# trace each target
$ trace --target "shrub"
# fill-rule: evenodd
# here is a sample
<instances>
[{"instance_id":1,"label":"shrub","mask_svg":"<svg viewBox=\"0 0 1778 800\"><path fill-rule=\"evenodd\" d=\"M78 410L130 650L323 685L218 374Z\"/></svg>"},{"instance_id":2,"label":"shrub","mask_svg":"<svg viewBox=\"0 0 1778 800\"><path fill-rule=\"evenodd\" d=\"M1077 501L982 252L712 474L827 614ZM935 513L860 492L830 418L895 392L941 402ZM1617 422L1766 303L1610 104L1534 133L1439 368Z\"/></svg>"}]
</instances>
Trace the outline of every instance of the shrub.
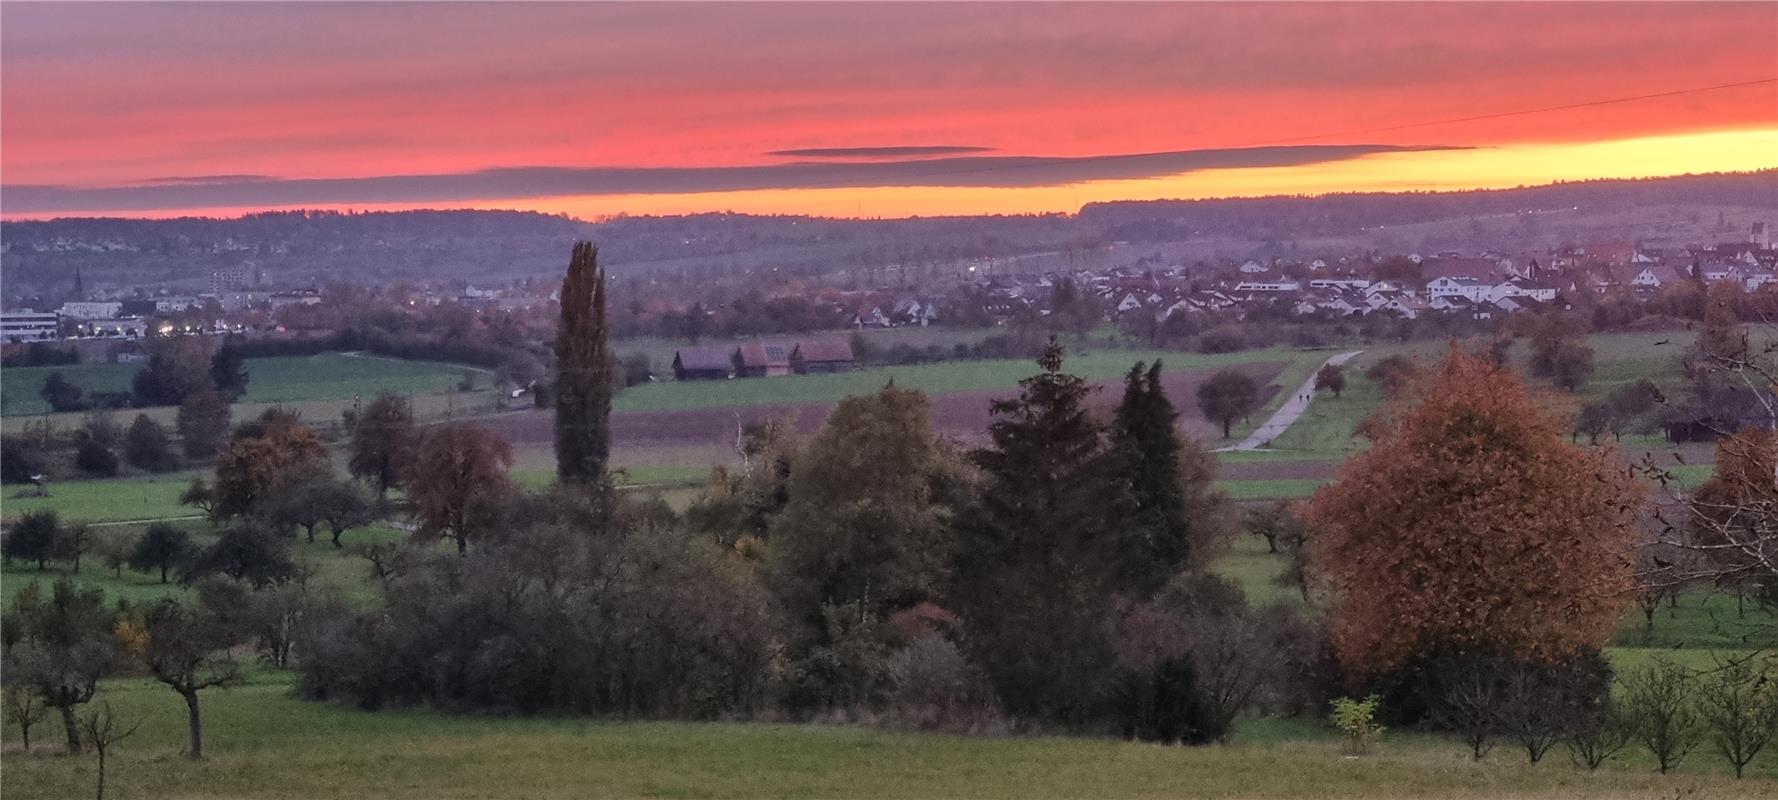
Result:
<instances>
[{"instance_id":1,"label":"shrub","mask_svg":"<svg viewBox=\"0 0 1778 800\"><path fill-rule=\"evenodd\" d=\"M1565 742L1573 762L1590 770L1595 770L1606 760L1627 746L1632 736L1632 731L1619 708L1607 695L1603 702L1593 707L1580 709L1574 725L1569 730Z\"/></svg>"},{"instance_id":2,"label":"shrub","mask_svg":"<svg viewBox=\"0 0 1778 800\"><path fill-rule=\"evenodd\" d=\"M1396 726L1429 725L1435 729L1460 732L1471 723L1462 709L1449 707L1457 695L1470 694L1472 700L1488 697L1495 715L1496 733L1507 735L1506 705L1521 694L1549 694L1550 702L1574 708L1595 708L1608 697L1612 674L1610 664L1600 652L1590 652L1549 663L1521 660L1494 649L1425 646L1396 669L1370 677L1362 687L1382 698L1384 720Z\"/></svg>"},{"instance_id":3,"label":"shrub","mask_svg":"<svg viewBox=\"0 0 1778 800\"><path fill-rule=\"evenodd\" d=\"M1346 738L1347 749L1350 753L1359 754L1366 752L1371 744L1378 740L1386 728L1376 720L1379 703L1379 697L1372 695L1361 701L1346 697L1338 698L1332 702L1332 723Z\"/></svg>"},{"instance_id":4,"label":"shrub","mask_svg":"<svg viewBox=\"0 0 1778 800\"><path fill-rule=\"evenodd\" d=\"M61 524L57 514L53 509L41 509L26 514L6 532L4 538L0 540L0 552L6 561L20 560L35 562L39 570L44 569L48 560L55 557L57 544L61 534Z\"/></svg>"},{"instance_id":5,"label":"shrub","mask_svg":"<svg viewBox=\"0 0 1778 800\"><path fill-rule=\"evenodd\" d=\"M1246 330L1238 325L1223 325L1204 331L1199 337L1197 349L1203 353L1211 354L1235 352L1244 349L1248 346L1248 336Z\"/></svg>"},{"instance_id":6,"label":"shrub","mask_svg":"<svg viewBox=\"0 0 1778 800\"><path fill-rule=\"evenodd\" d=\"M9 435L0 438L0 482L12 484L33 482L35 476L47 473L47 457L42 448L34 438L20 435Z\"/></svg>"},{"instance_id":7,"label":"shrub","mask_svg":"<svg viewBox=\"0 0 1778 800\"><path fill-rule=\"evenodd\" d=\"M125 436L124 452L126 461L135 468L156 472L169 471L178 468L178 455L174 452L165 428L145 414L138 414L129 427Z\"/></svg>"},{"instance_id":8,"label":"shrub","mask_svg":"<svg viewBox=\"0 0 1778 800\"><path fill-rule=\"evenodd\" d=\"M1656 760L1659 771L1664 774L1678 764L1699 741L1704 732L1704 726L1696 707L1696 684L1689 670L1679 665L1661 663L1647 668L1625 679L1623 697L1625 718L1635 740L1642 744Z\"/></svg>"},{"instance_id":9,"label":"shrub","mask_svg":"<svg viewBox=\"0 0 1778 800\"><path fill-rule=\"evenodd\" d=\"M887 670L891 684L890 709L894 718L924 730L976 730L994 719L994 706L991 693L982 674L962 653L953 642L935 633L923 633L888 657Z\"/></svg>"},{"instance_id":10,"label":"shrub","mask_svg":"<svg viewBox=\"0 0 1778 800\"><path fill-rule=\"evenodd\" d=\"M1744 769L1765 747L1778 729L1778 693L1765 669L1755 669L1748 660L1743 659L1720 666L1702 682L1699 693L1700 711L1715 749L1733 767L1737 778L1743 777Z\"/></svg>"},{"instance_id":11,"label":"shrub","mask_svg":"<svg viewBox=\"0 0 1778 800\"><path fill-rule=\"evenodd\" d=\"M758 710L776 651L767 597L753 567L733 557L733 551L690 536L669 520L620 500L616 510L595 508L575 494L529 499L515 531L469 558L433 555L386 578L383 604L371 614L308 611L299 625L298 690L307 697L345 701L367 708L424 703L442 708L593 713L702 718Z\"/></svg>"},{"instance_id":12,"label":"shrub","mask_svg":"<svg viewBox=\"0 0 1778 800\"><path fill-rule=\"evenodd\" d=\"M84 441L78 446L76 454L76 466L85 475L91 477L113 477L118 474L120 465L116 453L99 442L89 439Z\"/></svg>"},{"instance_id":13,"label":"shrub","mask_svg":"<svg viewBox=\"0 0 1778 800\"><path fill-rule=\"evenodd\" d=\"M1121 674L1113 695L1115 714L1126 737L1169 744L1205 744L1218 738L1224 732L1215 728L1197 683L1196 669L1188 658L1166 658L1147 670L1126 668Z\"/></svg>"}]
</instances>

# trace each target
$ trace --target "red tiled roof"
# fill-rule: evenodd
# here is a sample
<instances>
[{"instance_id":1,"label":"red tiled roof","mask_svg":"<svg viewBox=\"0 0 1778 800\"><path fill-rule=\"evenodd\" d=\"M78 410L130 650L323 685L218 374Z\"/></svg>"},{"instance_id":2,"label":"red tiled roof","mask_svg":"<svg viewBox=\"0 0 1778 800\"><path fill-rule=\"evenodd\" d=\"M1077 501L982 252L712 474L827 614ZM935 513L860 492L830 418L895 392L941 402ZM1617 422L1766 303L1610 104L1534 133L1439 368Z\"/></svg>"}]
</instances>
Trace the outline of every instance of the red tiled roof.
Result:
<instances>
[{"instance_id":1,"label":"red tiled roof","mask_svg":"<svg viewBox=\"0 0 1778 800\"><path fill-rule=\"evenodd\" d=\"M793 360L799 359L805 362L851 362L855 358L848 342L843 340L813 340L798 343L792 355Z\"/></svg>"}]
</instances>

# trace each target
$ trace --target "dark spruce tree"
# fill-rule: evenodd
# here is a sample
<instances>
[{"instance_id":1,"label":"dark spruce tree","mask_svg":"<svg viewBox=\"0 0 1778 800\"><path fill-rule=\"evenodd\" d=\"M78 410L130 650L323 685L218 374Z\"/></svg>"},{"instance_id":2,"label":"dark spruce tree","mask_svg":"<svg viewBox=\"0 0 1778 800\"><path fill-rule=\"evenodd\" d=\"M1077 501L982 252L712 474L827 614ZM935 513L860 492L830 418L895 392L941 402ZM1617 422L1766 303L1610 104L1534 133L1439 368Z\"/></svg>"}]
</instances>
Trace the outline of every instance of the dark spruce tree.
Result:
<instances>
[{"instance_id":1,"label":"dark spruce tree","mask_svg":"<svg viewBox=\"0 0 1778 800\"><path fill-rule=\"evenodd\" d=\"M1013 716L1072 725L1084 724L1103 713L1115 661L1104 624L1114 594L1120 592L1120 522L1126 517L1126 493L1101 427L1089 414L1086 402L1092 388L1081 378L1062 372L1062 347L1052 339L1038 362L1043 372L1022 381L1019 397L992 403L991 446L971 454L985 478L980 502L962 516L953 597L970 628L969 646Z\"/></svg>"},{"instance_id":2,"label":"dark spruce tree","mask_svg":"<svg viewBox=\"0 0 1778 800\"><path fill-rule=\"evenodd\" d=\"M576 242L560 294L561 316L556 346L557 378L554 391L556 450L560 482L587 485L604 480L609 454L609 417L613 388L613 362L607 340L605 277L597 262L597 249L591 242Z\"/></svg>"},{"instance_id":3,"label":"dark spruce tree","mask_svg":"<svg viewBox=\"0 0 1778 800\"><path fill-rule=\"evenodd\" d=\"M1186 488L1181 471L1181 458L1185 445L1176 428L1177 413L1161 385L1162 363L1158 360L1145 370L1143 362L1137 362L1127 374L1124 397L1116 410L1110 435L1119 473L1130 492L1132 521L1123 527L1126 591L1148 593L1159 588L1182 568L1190 555L1191 536L1189 527Z\"/></svg>"}]
</instances>

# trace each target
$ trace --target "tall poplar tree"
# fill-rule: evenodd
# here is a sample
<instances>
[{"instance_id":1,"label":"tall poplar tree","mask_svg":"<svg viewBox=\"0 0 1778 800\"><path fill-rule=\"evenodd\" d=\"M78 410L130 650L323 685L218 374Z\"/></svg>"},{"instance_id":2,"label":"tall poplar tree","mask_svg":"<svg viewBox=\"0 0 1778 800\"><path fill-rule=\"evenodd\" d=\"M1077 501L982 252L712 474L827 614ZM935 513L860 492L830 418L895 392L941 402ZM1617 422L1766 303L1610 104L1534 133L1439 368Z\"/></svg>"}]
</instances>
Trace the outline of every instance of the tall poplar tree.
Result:
<instances>
[{"instance_id":1,"label":"tall poplar tree","mask_svg":"<svg viewBox=\"0 0 1778 800\"><path fill-rule=\"evenodd\" d=\"M608 326L606 316L605 276L597 262L597 248L591 242L576 242L560 294L561 316L556 346L555 429L559 480L566 483L590 484L604 479L609 455L609 418L613 389L613 362L608 345Z\"/></svg>"}]
</instances>

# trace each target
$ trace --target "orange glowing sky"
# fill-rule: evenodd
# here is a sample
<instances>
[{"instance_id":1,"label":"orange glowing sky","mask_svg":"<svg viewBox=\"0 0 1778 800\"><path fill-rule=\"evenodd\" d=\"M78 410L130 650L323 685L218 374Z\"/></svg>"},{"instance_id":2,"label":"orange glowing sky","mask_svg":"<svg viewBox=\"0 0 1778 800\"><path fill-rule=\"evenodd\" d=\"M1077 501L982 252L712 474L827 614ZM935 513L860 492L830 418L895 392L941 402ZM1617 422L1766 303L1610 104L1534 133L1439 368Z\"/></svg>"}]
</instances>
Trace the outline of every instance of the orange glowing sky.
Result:
<instances>
[{"instance_id":1,"label":"orange glowing sky","mask_svg":"<svg viewBox=\"0 0 1778 800\"><path fill-rule=\"evenodd\" d=\"M1778 3L1372 4L780 4L8 4L0 5L0 213L9 218L104 214L236 213L265 208L495 207L591 215L722 210L880 216L1072 210L1092 200L1473 187L1778 167ZM1750 86L1433 126L1420 123L1755 81ZM981 148L954 153L772 154L776 151L908 147ZM1258 147L1235 155L1191 152Z\"/></svg>"}]
</instances>

